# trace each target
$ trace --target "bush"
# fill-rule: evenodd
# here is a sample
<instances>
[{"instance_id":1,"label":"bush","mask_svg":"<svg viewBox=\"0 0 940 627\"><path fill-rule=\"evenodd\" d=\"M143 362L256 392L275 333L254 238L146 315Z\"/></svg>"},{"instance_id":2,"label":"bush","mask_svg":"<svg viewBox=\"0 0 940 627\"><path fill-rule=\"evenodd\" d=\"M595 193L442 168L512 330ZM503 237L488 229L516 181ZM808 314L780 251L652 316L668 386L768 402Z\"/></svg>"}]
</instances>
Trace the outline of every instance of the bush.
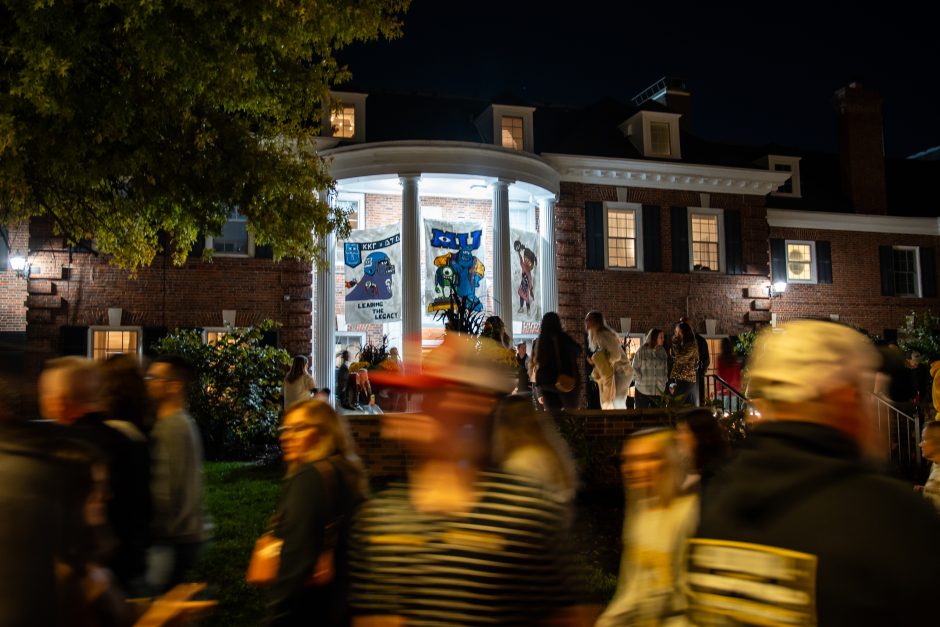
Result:
<instances>
[{"instance_id":1,"label":"bush","mask_svg":"<svg viewBox=\"0 0 940 627\"><path fill-rule=\"evenodd\" d=\"M273 321L267 321L252 328L230 330L220 341L208 345L203 343L201 333L195 330L178 330L159 341L153 349L157 355L177 355L189 363L195 374L189 397L190 412L200 427L207 459L251 459L269 454L276 444L276 431L282 406L282 381L290 362L290 356L285 350L261 345L263 335L277 326Z\"/></svg>"},{"instance_id":2,"label":"bush","mask_svg":"<svg viewBox=\"0 0 940 627\"><path fill-rule=\"evenodd\" d=\"M912 351L921 353L925 362L930 363L940 359L940 316L936 316L931 312L926 312L919 316L913 312L907 317L901 331L898 345L905 351Z\"/></svg>"}]
</instances>

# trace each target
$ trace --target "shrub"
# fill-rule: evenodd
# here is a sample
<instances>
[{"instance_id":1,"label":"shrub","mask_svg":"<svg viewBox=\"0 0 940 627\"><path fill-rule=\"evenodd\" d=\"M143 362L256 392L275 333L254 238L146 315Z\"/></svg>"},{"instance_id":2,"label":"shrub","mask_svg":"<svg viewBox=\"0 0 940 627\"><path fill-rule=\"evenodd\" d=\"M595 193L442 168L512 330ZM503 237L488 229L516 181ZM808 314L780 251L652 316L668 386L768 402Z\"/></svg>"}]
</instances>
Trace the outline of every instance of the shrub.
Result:
<instances>
[{"instance_id":1,"label":"shrub","mask_svg":"<svg viewBox=\"0 0 940 627\"><path fill-rule=\"evenodd\" d=\"M204 345L200 332L195 330L178 330L159 341L153 349L157 355L177 355L189 363L195 375L189 398L190 412L200 428L207 459L250 459L268 454L276 444L276 431L282 406L282 380L290 362L290 355L282 349L261 345L263 335L278 325L274 322L267 321L255 327L231 330L220 341Z\"/></svg>"},{"instance_id":2,"label":"shrub","mask_svg":"<svg viewBox=\"0 0 940 627\"><path fill-rule=\"evenodd\" d=\"M931 312L926 312L919 316L911 312L901 329L898 343L899 347L906 351L915 351L921 353L926 364L940 359L940 334L938 330L940 326L940 316L936 316Z\"/></svg>"}]
</instances>

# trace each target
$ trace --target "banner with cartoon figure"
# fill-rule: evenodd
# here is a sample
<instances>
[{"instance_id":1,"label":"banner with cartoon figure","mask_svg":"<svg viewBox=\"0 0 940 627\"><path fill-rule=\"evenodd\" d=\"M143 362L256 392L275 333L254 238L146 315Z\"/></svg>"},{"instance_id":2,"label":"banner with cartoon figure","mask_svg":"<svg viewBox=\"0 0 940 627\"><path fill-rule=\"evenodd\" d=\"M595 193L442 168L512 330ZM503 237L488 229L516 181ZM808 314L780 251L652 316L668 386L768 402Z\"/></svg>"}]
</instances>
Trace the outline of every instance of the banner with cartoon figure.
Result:
<instances>
[{"instance_id":1,"label":"banner with cartoon figure","mask_svg":"<svg viewBox=\"0 0 940 627\"><path fill-rule=\"evenodd\" d=\"M353 230L344 245L345 309L346 321L351 324L365 324L397 321L401 319L401 289L398 271L401 264L401 231L399 222L391 225L371 229Z\"/></svg>"},{"instance_id":2,"label":"banner with cartoon figure","mask_svg":"<svg viewBox=\"0 0 940 627\"><path fill-rule=\"evenodd\" d=\"M458 298L467 297L470 309L481 312L484 308L483 300L486 293L483 237L486 226L481 222L457 222L426 219L424 223L426 235L426 300L428 313L450 308L452 295Z\"/></svg>"},{"instance_id":3,"label":"banner with cartoon figure","mask_svg":"<svg viewBox=\"0 0 940 627\"><path fill-rule=\"evenodd\" d=\"M512 252L511 273L513 299L513 321L539 322L541 318L540 297L540 287L538 283L539 246L540 238L539 233L510 228L510 237Z\"/></svg>"}]
</instances>

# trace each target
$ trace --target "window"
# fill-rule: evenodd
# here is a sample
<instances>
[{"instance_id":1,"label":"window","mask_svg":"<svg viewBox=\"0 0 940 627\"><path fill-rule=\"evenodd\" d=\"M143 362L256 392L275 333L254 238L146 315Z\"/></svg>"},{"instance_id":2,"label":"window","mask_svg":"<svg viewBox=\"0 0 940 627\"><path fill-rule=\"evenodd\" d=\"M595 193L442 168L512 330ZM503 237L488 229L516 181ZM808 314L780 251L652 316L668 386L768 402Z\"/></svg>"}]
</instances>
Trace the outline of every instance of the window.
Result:
<instances>
[{"instance_id":1,"label":"window","mask_svg":"<svg viewBox=\"0 0 940 627\"><path fill-rule=\"evenodd\" d=\"M236 210L232 210L229 218L223 226L221 234L206 238L206 246L212 249L217 255L228 256L254 256L254 246L253 239L247 229L247 219Z\"/></svg>"},{"instance_id":2,"label":"window","mask_svg":"<svg viewBox=\"0 0 940 627\"><path fill-rule=\"evenodd\" d=\"M354 105L341 104L338 109L334 110L331 114L331 125L333 137L340 138L353 138L355 135L355 125L356 109Z\"/></svg>"},{"instance_id":3,"label":"window","mask_svg":"<svg viewBox=\"0 0 940 627\"><path fill-rule=\"evenodd\" d=\"M347 332L345 333L337 333L335 336L335 353L338 355L343 351L349 350L351 360L355 361L359 353L366 343L366 333Z\"/></svg>"},{"instance_id":4,"label":"window","mask_svg":"<svg viewBox=\"0 0 940 627\"><path fill-rule=\"evenodd\" d=\"M696 271L721 272L722 268L722 256L721 237L722 225L720 212L697 209L690 213L690 238L692 269Z\"/></svg>"},{"instance_id":5,"label":"window","mask_svg":"<svg viewBox=\"0 0 940 627\"><path fill-rule=\"evenodd\" d=\"M784 183L779 188L773 195L777 196L792 197L801 197L799 164L801 157L788 157L776 155L768 155L768 161L769 169L774 172L786 172L791 174L790 178Z\"/></svg>"},{"instance_id":6,"label":"window","mask_svg":"<svg viewBox=\"0 0 940 627\"><path fill-rule=\"evenodd\" d=\"M208 327L203 329L203 340L205 344L214 344L225 338L225 336L229 334L231 330L225 327Z\"/></svg>"},{"instance_id":7,"label":"window","mask_svg":"<svg viewBox=\"0 0 940 627\"><path fill-rule=\"evenodd\" d=\"M895 289L895 296L920 297L920 271L917 247L893 247L893 266Z\"/></svg>"},{"instance_id":8,"label":"window","mask_svg":"<svg viewBox=\"0 0 940 627\"><path fill-rule=\"evenodd\" d=\"M334 207L343 211L346 215L349 222L350 230L356 230L365 227L365 195L358 193L347 193L339 193L333 203ZM336 260L337 272L342 273L345 260L343 248L343 242L336 242Z\"/></svg>"},{"instance_id":9,"label":"window","mask_svg":"<svg viewBox=\"0 0 940 627\"><path fill-rule=\"evenodd\" d=\"M652 155L663 156L671 156L671 149L670 124L666 122L651 121L649 126L650 134L650 150Z\"/></svg>"},{"instance_id":10,"label":"window","mask_svg":"<svg viewBox=\"0 0 940 627\"><path fill-rule=\"evenodd\" d=\"M522 151L524 148L524 120L522 117L510 116L502 116L501 121L501 145L505 148Z\"/></svg>"},{"instance_id":11,"label":"window","mask_svg":"<svg viewBox=\"0 0 940 627\"><path fill-rule=\"evenodd\" d=\"M787 240L786 245L786 274L788 283L817 283L815 256L815 242L809 241L795 241Z\"/></svg>"},{"instance_id":12,"label":"window","mask_svg":"<svg viewBox=\"0 0 940 627\"><path fill-rule=\"evenodd\" d=\"M139 354L140 350L141 331L139 327L90 327L88 344L89 350L88 356L96 360L104 360L113 355L122 354Z\"/></svg>"},{"instance_id":13,"label":"window","mask_svg":"<svg viewBox=\"0 0 940 627\"><path fill-rule=\"evenodd\" d=\"M639 269L638 260L638 207L628 206L618 203L617 205L607 204L605 215L607 260L607 268L616 268Z\"/></svg>"}]
</instances>

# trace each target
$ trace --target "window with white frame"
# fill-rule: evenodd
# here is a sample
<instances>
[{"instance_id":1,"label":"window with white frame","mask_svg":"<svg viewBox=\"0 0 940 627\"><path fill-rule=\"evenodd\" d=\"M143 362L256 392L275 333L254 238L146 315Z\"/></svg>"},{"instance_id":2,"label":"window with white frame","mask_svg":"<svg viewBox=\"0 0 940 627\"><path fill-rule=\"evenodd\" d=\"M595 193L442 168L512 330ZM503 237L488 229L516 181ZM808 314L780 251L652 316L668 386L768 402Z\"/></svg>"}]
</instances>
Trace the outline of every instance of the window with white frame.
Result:
<instances>
[{"instance_id":1,"label":"window with white frame","mask_svg":"<svg viewBox=\"0 0 940 627\"><path fill-rule=\"evenodd\" d=\"M140 327L90 327L88 333L88 357L97 360L104 360L114 355L123 354L139 354L141 349L142 331Z\"/></svg>"},{"instance_id":2,"label":"window with white frame","mask_svg":"<svg viewBox=\"0 0 940 627\"><path fill-rule=\"evenodd\" d=\"M772 195L784 197L801 197L800 172L799 167L800 157L790 157L775 155L768 155L768 162L769 170L773 172L786 172L790 173L790 178L777 189Z\"/></svg>"},{"instance_id":3,"label":"window with white frame","mask_svg":"<svg viewBox=\"0 0 940 627\"><path fill-rule=\"evenodd\" d=\"M332 136L338 138L353 138L355 135L355 127L356 109L354 105L346 104L340 104L336 109L332 111L330 119L332 131Z\"/></svg>"},{"instance_id":4,"label":"window with white frame","mask_svg":"<svg viewBox=\"0 0 940 627\"><path fill-rule=\"evenodd\" d=\"M722 272L724 263L722 211L718 210L695 208L689 210L689 234L691 269L696 271L713 272Z\"/></svg>"},{"instance_id":5,"label":"window with white frame","mask_svg":"<svg viewBox=\"0 0 940 627\"><path fill-rule=\"evenodd\" d=\"M503 115L501 119L501 145L505 148L522 151L524 148L524 118L516 116Z\"/></svg>"},{"instance_id":6,"label":"window with white frame","mask_svg":"<svg viewBox=\"0 0 940 627\"><path fill-rule=\"evenodd\" d=\"M642 270L642 243L639 234L641 230L641 205L629 203L605 203L605 229L606 267L613 268Z\"/></svg>"},{"instance_id":7,"label":"window with white frame","mask_svg":"<svg viewBox=\"0 0 940 627\"><path fill-rule=\"evenodd\" d=\"M786 240L786 270L788 283L817 283L815 256L815 241L802 241Z\"/></svg>"},{"instance_id":8,"label":"window with white frame","mask_svg":"<svg viewBox=\"0 0 940 627\"><path fill-rule=\"evenodd\" d=\"M510 216L510 226L516 228L531 231L535 231L535 209L533 205L527 202L510 200L509 212Z\"/></svg>"},{"instance_id":9,"label":"window with white frame","mask_svg":"<svg viewBox=\"0 0 940 627\"><path fill-rule=\"evenodd\" d=\"M205 327L202 332L203 338L203 342L208 345L217 343L231 333L231 329L226 327Z\"/></svg>"},{"instance_id":10,"label":"window with white frame","mask_svg":"<svg viewBox=\"0 0 940 627\"><path fill-rule=\"evenodd\" d=\"M339 192L333 203L335 208L344 212L347 218L351 231L365 227L365 194L359 193ZM336 260L337 272L343 273L344 259L344 251L343 242L339 241L336 244Z\"/></svg>"},{"instance_id":11,"label":"window with white frame","mask_svg":"<svg viewBox=\"0 0 940 627\"><path fill-rule=\"evenodd\" d=\"M917 247L911 247L895 246L893 250L893 267L895 290L896 296L919 297L921 292L919 257Z\"/></svg>"},{"instance_id":12,"label":"window with white frame","mask_svg":"<svg viewBox=\"0 0 940 627\"><path fill-rule=\"evenodd\" d=\"M343 332L335 334L335 354L338 355L343 351L349 351L351 360L355 360L357 356L366 343L366 334L361 332Z\"/></svg>"},{"instance_id":13,"label":"window with white frame","mask_svg":"<svg viewBox=\"0 0 940 627\"><path fill-rule=\"evenodd\" d=\"M247 218L234 209L225 223L220 234L206 237L206 247L212 249L215 255L222 256L254 256L254 240L247 228Z\"/></svg>"},{"instance_id":14,"label":"window with white frame","mask_svg":"<svg viewBox=\"0 0 940 627\"><path fill-rule=\"evenodd\" d=\"M652 121L649 123L650 139L650 154L657 156L671 156L671 140L670 123L666 122Z\"/></svg>"}]
</instances>

